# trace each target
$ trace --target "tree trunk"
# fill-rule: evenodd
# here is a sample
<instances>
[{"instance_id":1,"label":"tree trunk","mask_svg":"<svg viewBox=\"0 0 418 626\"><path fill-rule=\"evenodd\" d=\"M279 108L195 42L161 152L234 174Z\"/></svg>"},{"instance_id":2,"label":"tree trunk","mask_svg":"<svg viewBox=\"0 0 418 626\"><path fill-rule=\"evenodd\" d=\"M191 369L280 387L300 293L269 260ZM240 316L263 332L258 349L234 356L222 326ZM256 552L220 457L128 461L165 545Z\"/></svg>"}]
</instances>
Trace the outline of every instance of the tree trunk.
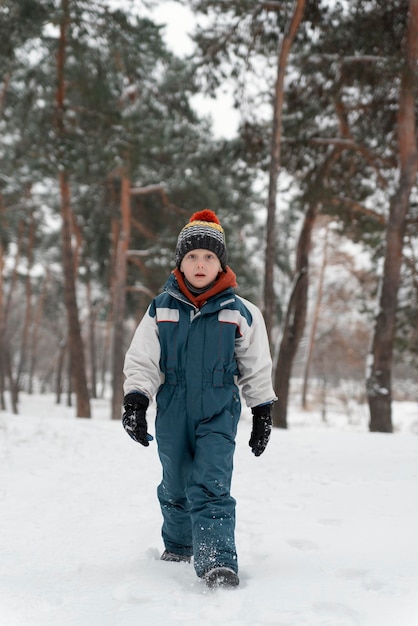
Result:
<instances>
[{"instance_id":1,"label":"tree trunk","mask_svg":"<svg viewBox=\"0 0 418 626\"><path fill-rule=\"evenodd\" d=\"M31 338L30 355L28 377L28 393L33 394L33 382L35 374L36 363L38 354L38 347L39 329L41 325L44 303L47 292L47 287L49 282L50 276L49 270L47 268L46 274L43 280L41 291L38 298L35 315L32 328Z\"/></svg>"},{"instance_id":2,"label":"tree trunk","mask_svg":"<svg viewBox=\"0 0 418 626\"><path fill-rule=\"evenodd\" d=\"M88 309L88 340L89 350L90 372L90 392L91 398L97 398L97 367L96 344L96 308L92 300L91 289L90 271L88 267L86 269L86 297Z\"/></svg>"},{"instance_id":3,"label":"tree trunk","mask_svg":"<svg viewBox=\"0 0 418 626\"><path fill-rule=\"evenodd\" d=\"M275 374L274 386L278 399L273 408L273 425L282 428L287 428L287 408L291 374L293 362L305 327L307 308L309 277L308 271L312 232L317 212L317 205L310 205L307 210L298 243L295 276L286 315Z\"/></svg>"},{"instance_id":4,"label":"tree trunk","mask_svg":"<svg viewBox=\"0 0 418 626\"><path fill-rule=\"evenodd\" d=\"M71 379L73 383L77 401L76 413L77 417L91 417L90 403L86 377L85 358L77 305L76 290L75 262L72 244L72 218L70 200L70 191L68 175L65 165L61 165L61 169L58 174L61 199L62 233L62 250L64 277L64 298L67 314L69 355L71 364ZM65 128L64 123L65 89L64 69L65 63L67 29L69 17L68 0L62 0L62 21L60 25L60 36L57 55L57 81L56 104L56 138L59 146L65 145Z\"/></svg>"},{"instance_id":5,"label":"tree trunk","mask_svg":"<svg viewBox=\"0 0 418 626\"><path fill-rule=\"evenodd\" d=\"M66 342L62 339L59 344L58 353L56 372L55 383L56 400L56 404L60 404L63 388L63 375L64 363L67 350L67 346Z\"/></svg>"},{"instance_id":6,"label":"tree trunk","mask_svg":"<svg viewBox=\"0 0 418 626\"><path fill-rule=\"evenodd\" d=\"M7 375L9 379L9 387L11 403L11 409L14 414L18 414L18 383L17 378L15 378L13 374L12 361L9 347L10 346L6 345L6 350L5 354Z\"/></svg>"},{"instance_id":7,"label":"tree trunk","mask_svg":"<svg viewBox=\"0 0 418 626\"><path fill-rule=\"evenodd\" d=\"M418 0L409 0L409 10L406 37L406 48L405 61L402 71L399 98L398 124L399 162L399 182L397 191L391 199L386 234L386 247L378 310L369 358L366 387L370 413L369 429L373 432L385 432L389 433L393 431L391 408L392 400L391 378L393 355L393 344L395 336L397 303L401 272L404 235L412 188L416 181L417 169L417 153L414 92L416 85L416 69L418 54Z\"/></svg>"},{"instance_id":8,"label":"tree trunk","mask_svg":"<svg viewBox=\"0 0 418 626\"><path fill-rule=\"evenodd\" d=\"M104 399L107 385L106 377L109 370L110 354L111 337L112 329L112 314L113 313L109 312L105 324L104 334L103 341L103 345L101 357L100 375L101 387L99 397Z\"/></svg>"},{"instance_id":9,"label":"tree trunk","mask_svg":"<svg viewBox=\"0 0 418 626\"><path fill-rule=\"evenodd\" d=\"M70 371L76 397L76 413L77 417L91 418L89 395L86 376L85 357L78 312L76 293L76 281L73 252L71 241L71 214L68 182L65 172L59 172L61 195L62 235L62 246L64 277L64 299L67 313L68 335L68 343L71 366Z\"/></svg>"},{"instance_id":10,"label":"tree trunk","mask_svg":"<svg viewBox=\"0 0 418 626\"><path fill-rule=\"evenodd\" d=\"M5 317L4 294L3 272L4 262L4 255L3 246L0 239L0 410L6 410L5 393L5 380L6 364L5 355L6 327Z\"/></svg>"},{"instance_id":11,"label":"tree trunk","mask_svg":"<svg viewBox=\"0 0 418 626\"><path fill-rule=\"evenodd\" d=\"M328 240L328 227L327 225L325 233L324 249L318 285L318 288L315 307L309 341L308 344L308 349L304 375L302 394L302 406L305 410L307 407L307 398L309 375L315 341L316 332L320 313L324 279L327 262Z\"/></svg>"},{"instance_id":12,"label":"tree trunk","mask_svg":"<svg viewBox=\"0 0 418 626\"><path fill-rule=\"evenodd\" d=\"M124 326L127 272L127 251L129 246L130 236L130 182L126 175L122 173L121 188L121 226L117 248L115 266L115 270L112 295L113 303L112 309L113 313L113 337L112 360L112 419L120 419L123 400L123 374L124 352Z\"/></svg>"},{"instance_id":13,"label":"tree trunk","mask_svg":"<svg viewBox=\"0 0 418 626\"><path fill-rule=\"evenodd\" d=\"M11 278L9 281L9 287L7 295L5 299L5 304L4 309L5 313L6 329L7 327L7 322L12 306L13 294L17 293L16 292L16 287L18 280L20 263L23 244L24 226L25 226L23 220L19 220L18 233L16 247L16 253L14 257L13 268Z\"/></svg>"},{"instance_id":14,"label":"tree trunk","mask_svg":"<svg viewBox=\"0 0 418 626\"><path fill-rule=\"evenodd\" d=\"M35 238L35 223L33 213L31 209L29 220L29 228L26 254L27 262L27 272L25 280L25 289L26 299L24 321L21 337L21 341L20 356L16 375L18 392L21 390L22 378L24 371L28 374L29 337L32 320L32 290L31 273L33 262L33 253Z\"/></svg>"},{"instance_id":15,"label":"tree trunk","mask_svg":"<svg viewBox=\"0 0 418 626\"><path fill-rule=\"evenodd\" d=\"M9 316L12 306L12 296L15 291L18 278L18 273L24 228L24 224L21 220L18 227L17 248L15 255L12 274L9 283L9 288L6 296L3 277L4 259L4 250L0 241L0 342L0 406L2 410L6 409L5 395L6 387L6 380L9 376L10 384L10 391L12 403L16 410L13 412L17 412L17 406L15 401L14 382L9 356L8 323ZM1 210L5 210L2 205Z\"/></svg>"},{"instance_id":16,"label":"tree trunk","mask_svg":"<svg viewBox=\"0 0 418 626\"><path fill-rule=\"evenodd\" d=\"M9 297L4 303L4 282L3 278L4 264L4 249L0 240L0 407L2 411L6 409L5 395L6 385L6 378L9 378L9 388L12 412L18 414L17 381L13 378L12 364L10 354L9 343L7 335L7 323L11 300L11 291L9 291ZM16 275L17 273L17 265L15 264Z\"/></svg>"},{"instance_id":17,"label":"tree trunk","mask_svg":"<svg viewBox=\"0 0 418 626\"><path fill-rule=\"evenodd\" d=\"M302 18L306 0L296 0L293 15L288 28L284 36L278 53L277 74L275 87L273 121L270 155L268 199L266 230L265 265L264 288L264 316L267 330L270 340L274 323L275 309L274 272L276 252L276 213L278 180L281 164L281 150L282 116L284 97L284 83L286 67L289 54L293 41Z\"/></svg>"}]
</instances>

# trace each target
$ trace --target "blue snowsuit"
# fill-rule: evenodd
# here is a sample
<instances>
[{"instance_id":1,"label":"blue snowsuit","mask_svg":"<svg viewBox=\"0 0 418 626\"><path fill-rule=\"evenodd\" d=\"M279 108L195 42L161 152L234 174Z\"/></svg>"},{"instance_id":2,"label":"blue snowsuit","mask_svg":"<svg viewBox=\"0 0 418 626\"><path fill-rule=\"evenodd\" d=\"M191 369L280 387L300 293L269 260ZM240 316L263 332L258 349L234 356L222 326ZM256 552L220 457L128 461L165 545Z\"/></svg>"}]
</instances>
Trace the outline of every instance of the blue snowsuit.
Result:
<instances>
[{"instance_id":1,"label":"blue snowsuit","mask_svg":"<svg viewBox=\"0 0 418 626\"><path fill-rule=\"evenodd\" d=\"M139 390L151 399L155 394L157 403L156 436L163 474L158 493L163 519L162 534L166 550L180 555L193 556L196 573L200 576L213 567L223 566L238 570L235 542L235 501L230 492L236 432L241 409L237 380L249 407L276 399L271 384L271 363L264 323L259 309L236 295L233 289L229 288L212 297L198 310L179 289L176 279L172 273L162 293L154 299L137 330L125 359L125 393Z\"/></svg>"}]
</instances>

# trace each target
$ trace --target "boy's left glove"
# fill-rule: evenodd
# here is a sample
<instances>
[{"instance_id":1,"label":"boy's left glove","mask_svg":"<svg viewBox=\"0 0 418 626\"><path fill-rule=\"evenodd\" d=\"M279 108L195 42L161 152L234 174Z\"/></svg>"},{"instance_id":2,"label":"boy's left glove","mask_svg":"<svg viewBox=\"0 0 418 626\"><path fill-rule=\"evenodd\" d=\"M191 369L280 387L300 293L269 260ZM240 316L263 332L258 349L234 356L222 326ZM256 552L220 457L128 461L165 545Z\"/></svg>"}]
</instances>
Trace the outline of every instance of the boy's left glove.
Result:
<instances>
[{"instance_id":1,"label":"boy's left glove","mask_svg":"<svg viewBox=\"0 0 418 626\"><path fill-rule=\"evenodd\" d=\"M273 404L260 405L252 408L253 420L253 425L249 444L255 456L260 456L265 450L270 438L272 426L272 422L271 413Z\"/></svg>"},{"instance_id":2,"label":"boy's left glove","mask_svg":"<svg viewBox=\"0 0 418 626\"><path fill-rule=\"evenodd\" d=\"M126 395L123 402L124 408L124 412L122 418L122 423L125 430L134 441L138 442L144 446L149 446L149 443L153 438L147 431L146 411L149 404L148 398L140 392L131 392Z\"/></svg>"}]
</instances>

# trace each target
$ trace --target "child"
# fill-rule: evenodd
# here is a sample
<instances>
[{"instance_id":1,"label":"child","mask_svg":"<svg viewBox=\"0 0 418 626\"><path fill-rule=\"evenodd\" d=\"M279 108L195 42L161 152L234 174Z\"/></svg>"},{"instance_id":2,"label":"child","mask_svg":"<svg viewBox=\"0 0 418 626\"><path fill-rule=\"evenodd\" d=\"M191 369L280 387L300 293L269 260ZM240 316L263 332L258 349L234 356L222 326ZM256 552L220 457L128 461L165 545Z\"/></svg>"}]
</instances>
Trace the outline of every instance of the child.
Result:
<instances>
[{"instance_id":1,"label":"child","mask_svg":"<svg viewBox=\"0 0 418 626\"><path fill-rule=\"evenodd\" d=\"M236 431L241 409L238 382L245 402L252 409L253 425L249 444L256 457L262 454L269 440L271 431L271 406L276 399L271 383L271 359L264 321L258 308L234 293L235 275L228 266L224 232L215 213L208 209L194 214L179 234L175 255L176 265L161 294L154 299L137 329L125 358L124 408L123 425L131 438L147 447L152 437L147 432L146 409L156 394L157 411L155 429L163 476L157 492L163 518L162 534L165 550L161 558L165 561L190 562L193 555L196 574L210 587L224 586L233 587L239 584L235 537L235 501L230 494Z\"/></svg>"}]
</instances>

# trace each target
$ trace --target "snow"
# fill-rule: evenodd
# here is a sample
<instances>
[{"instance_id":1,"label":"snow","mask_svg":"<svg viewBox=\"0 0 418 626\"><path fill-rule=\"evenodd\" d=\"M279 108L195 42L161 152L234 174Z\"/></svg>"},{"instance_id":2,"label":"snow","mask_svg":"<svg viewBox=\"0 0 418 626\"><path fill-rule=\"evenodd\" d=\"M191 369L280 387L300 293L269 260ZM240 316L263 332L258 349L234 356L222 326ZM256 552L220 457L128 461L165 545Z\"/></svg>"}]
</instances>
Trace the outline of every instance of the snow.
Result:
<instances>
[{"instance_id":1,"label":"snow","mask_svg":"<svg viewBox=\"0 0 418 626\"><path fill-rule=\"evenodd\" d=\"M264 455L255 459L248 446L250 415L243 413L237 440L233 493L237 500L237 539L241 585L235 590L209 590L196 577L192 565L161 562L160 513L155 493L161 474L155 443L146 449L129 440L119 422L108 420L109 407L106 401L94 401L92 420L75 419L71 408L55 405L53 396L22 396L19 416L0 412L0 626L176 626L186 624L244 626L418 626L418 497L418 411L416 403L394 404L396 434L388 435L367 432L366 410L356 420L330 415L325 425L316 414L291 409L289 430L274 429L272 439Z\"/></svg>"}]
</instances>

